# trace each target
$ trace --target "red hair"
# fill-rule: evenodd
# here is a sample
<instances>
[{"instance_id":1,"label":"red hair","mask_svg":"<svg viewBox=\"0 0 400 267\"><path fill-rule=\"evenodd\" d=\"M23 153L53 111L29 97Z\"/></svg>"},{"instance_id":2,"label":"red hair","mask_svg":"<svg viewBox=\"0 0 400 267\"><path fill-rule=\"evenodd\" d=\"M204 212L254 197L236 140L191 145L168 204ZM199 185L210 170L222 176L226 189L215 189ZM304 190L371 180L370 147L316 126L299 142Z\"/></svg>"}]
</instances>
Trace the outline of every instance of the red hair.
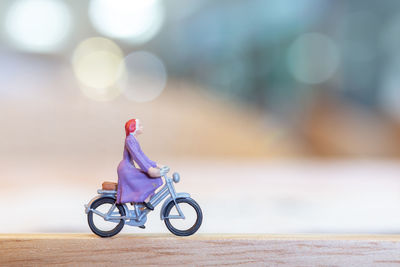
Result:
<instances>
[{"instance_id":1,"label":"red hair","mask_svg":"<svg viewBox=\"0 0 400 267\"><path fill-rule=\"evenodd\" d=\"M128 121L127 121L125 125L126 136L128 136L130 133L135 132L137 123L136 124L136 119L132 119Z\"/></svg>"}]
</instances>

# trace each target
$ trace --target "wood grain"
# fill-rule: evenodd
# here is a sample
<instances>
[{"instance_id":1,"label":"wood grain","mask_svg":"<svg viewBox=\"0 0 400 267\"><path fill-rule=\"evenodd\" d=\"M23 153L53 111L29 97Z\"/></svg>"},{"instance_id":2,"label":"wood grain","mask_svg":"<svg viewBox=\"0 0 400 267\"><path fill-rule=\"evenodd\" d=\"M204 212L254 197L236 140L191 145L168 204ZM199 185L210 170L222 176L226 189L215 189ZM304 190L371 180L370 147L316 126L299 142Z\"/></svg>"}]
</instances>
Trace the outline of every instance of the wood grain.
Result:
<instances>
[{"instance_id":1,"label":"wood grain","mask_svg":"<svg viewBox=\"0 0 400 267\"><path fill-rule=\"evenodd\" d=\"M120 235L113 238L103 239L90 234L1 234L0 239L0 266L19 266L23 265L34 266L58 265L73 266L91 265L100 266L177 265L207 266L220 265L238 265L269 266L273 265L292 266L375 266L400 265L400 235L250 235L197 235L190 237L180 238L169 235Z\"/></svg>"}]
</instances>

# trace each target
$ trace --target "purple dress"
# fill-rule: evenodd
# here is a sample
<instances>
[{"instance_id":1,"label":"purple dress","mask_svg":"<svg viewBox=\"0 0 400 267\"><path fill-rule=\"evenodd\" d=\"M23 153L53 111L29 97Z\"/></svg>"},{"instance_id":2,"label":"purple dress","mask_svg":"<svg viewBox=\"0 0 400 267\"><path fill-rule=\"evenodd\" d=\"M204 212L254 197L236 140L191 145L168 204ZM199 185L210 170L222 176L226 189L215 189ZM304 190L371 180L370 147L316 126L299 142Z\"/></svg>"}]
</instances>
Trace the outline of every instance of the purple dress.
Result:
<instances>
[{"instance_id":1,"label":"purple dress","mask_svg":"<svg viewBox=\"0 0 400 267\"><path fill-rule=\"evenodd\" d=\"M125 140L125 146L123 155L123 159L119 164L117 169L118 177L117 203L139 202L143 202L148 196L153 194L155 190L163 184L162 179L160 178L150 178L147 173L150 167L156 167L156 163L152 161L143 153L137 140L133 135L129 134ZM136 168L133 161L137 163L140 169Z\"/></svg>"}]
</instances>

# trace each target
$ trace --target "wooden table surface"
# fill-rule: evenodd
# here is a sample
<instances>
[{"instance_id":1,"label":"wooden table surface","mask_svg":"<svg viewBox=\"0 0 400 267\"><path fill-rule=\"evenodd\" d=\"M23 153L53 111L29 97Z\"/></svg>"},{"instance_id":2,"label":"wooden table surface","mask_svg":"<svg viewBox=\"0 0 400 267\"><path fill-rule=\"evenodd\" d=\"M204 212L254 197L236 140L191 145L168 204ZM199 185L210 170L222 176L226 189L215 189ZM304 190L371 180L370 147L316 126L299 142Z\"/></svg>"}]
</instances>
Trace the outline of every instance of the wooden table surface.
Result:
<instances>
[{"instance_id":1,"label":"wooden table surface","mask_svg":"<svg viewBox=\"0 0 400 267\"><path fill-rule=\"evenodd\" d=\"M149 235L119 235L115 237L106 239L99 238L91 234L1 234L0 239L0 266L17 266L26 265L30 266L63 265L127 266L150 265L168 265L179 266L183 265L210 266L214 265L291 266L396 266L400 265L400 235L248 235L207 235L199 234L189 237L179 238L168 234L164 235L153 234Z\"/></svg>"}]
</instances>

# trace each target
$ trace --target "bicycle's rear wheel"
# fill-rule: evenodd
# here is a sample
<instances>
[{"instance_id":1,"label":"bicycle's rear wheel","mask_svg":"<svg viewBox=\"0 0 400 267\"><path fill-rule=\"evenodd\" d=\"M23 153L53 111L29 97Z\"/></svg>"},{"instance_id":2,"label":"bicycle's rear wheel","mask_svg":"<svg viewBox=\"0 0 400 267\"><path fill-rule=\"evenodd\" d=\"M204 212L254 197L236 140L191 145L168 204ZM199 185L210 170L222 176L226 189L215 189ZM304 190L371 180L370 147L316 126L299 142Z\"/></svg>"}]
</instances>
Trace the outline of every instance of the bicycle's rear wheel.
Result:
<instances>
[{"instance_id":1,"label":"bicycle's rear wheel","mask_svg":"<svg viewBox=\"0 0 400 267\"><path fill-rule=\"evenodd\" d=\"M87 217L88 215L88 222L89 226L93 233L101 237L109 237L113 236L117 234L121 231L124 226L124 220L114 221L113 222L104 220L104 218L97 214L92 211L89 211ZM101 214L106 214L115 203L116 200L110 197L102 197L93 202L90 208L97 211L103 213ZM114 212L118 212L120 216L125 216L125 212L124 208L120 205L116 205Z\"/></svg>"}]
</instances>

